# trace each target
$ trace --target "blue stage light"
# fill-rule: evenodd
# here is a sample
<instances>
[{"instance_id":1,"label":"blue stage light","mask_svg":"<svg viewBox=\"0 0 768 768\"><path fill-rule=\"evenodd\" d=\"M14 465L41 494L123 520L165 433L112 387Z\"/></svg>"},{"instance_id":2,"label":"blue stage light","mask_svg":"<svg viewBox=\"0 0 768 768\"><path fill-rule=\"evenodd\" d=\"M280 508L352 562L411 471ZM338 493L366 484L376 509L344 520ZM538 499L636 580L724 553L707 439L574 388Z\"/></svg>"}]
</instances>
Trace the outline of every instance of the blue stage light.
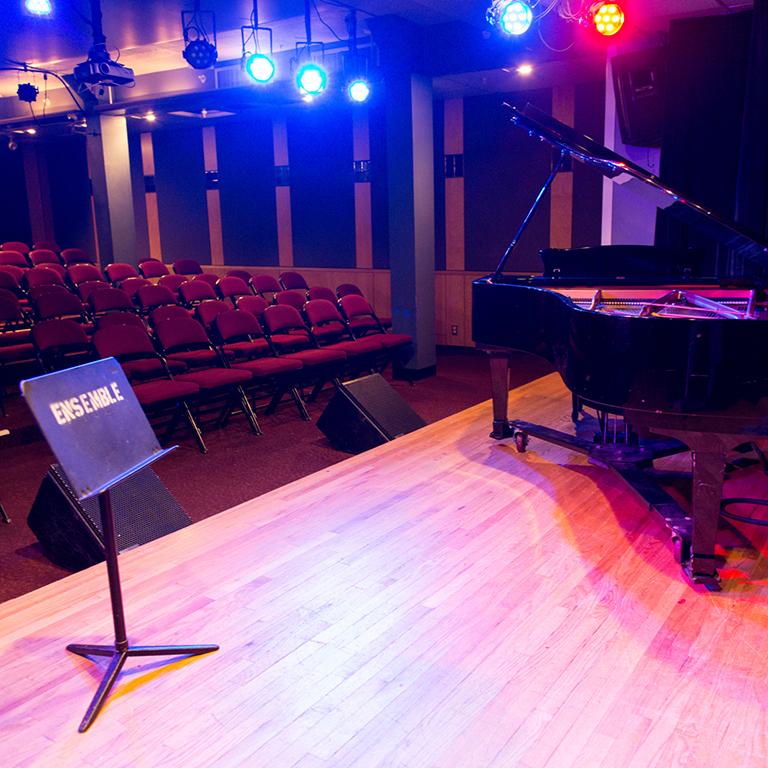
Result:
<instances>
[{"instance_id":1,"label":"blue stage light","mask_svg":"<svg viewBox=\"0 0 768 768\"><path fill-rule=\"evenodd\" d=\"M246 72L256 81L261 83L265 83L272 79L275 73L275 68L274 64L268 56L256 53L248 58L245 65Z\"/></svg>"},{"instance_id":2,"label":"blue stage light","mask_svg":"<svg viewBox=\"0 0 768 768\"><path fill-rule=\"evenodd\" d=\"M532 9L525 3L518 0L508 4L503 8L500 20L501 29L508 34L519 35L523 34L530 28L532 21Z\"/></svg>"},{"instance_id":3,"label":"blue stage light","mask_svg":"<svg viewBox=\"0 0 768 768\"><path fill-rule=\"evenodd\" d=\"M351 83L348 88L348 93L351 99L356 102L361 103L366 101L370 94L370 87L364 80L358 79Z\"/></svg>"},{"instance_id":4,"label":"blue stage light","mask_svg":"<svg viewBox=\"0 0 768 768\"><path fill-rule=\"evenodd\" d=\"M49 15L52 11L52 7L49 0L26 0L25 5L26 9L31 13L38 15Z\"/></svg>"},{"instance_id":5,"label":"blue stage light","mask_svg":"<svg viewBox=\"0 0 768 768\"><path fill-rule=\"evenodd\" d=\"M318 65L312 64L307 64L302 66L297 75L297 84L300 90L306 94L311 95L315 95L319 94L324 90L327 81L327 77L325 73Z\"/></svg>"}]
</instances>

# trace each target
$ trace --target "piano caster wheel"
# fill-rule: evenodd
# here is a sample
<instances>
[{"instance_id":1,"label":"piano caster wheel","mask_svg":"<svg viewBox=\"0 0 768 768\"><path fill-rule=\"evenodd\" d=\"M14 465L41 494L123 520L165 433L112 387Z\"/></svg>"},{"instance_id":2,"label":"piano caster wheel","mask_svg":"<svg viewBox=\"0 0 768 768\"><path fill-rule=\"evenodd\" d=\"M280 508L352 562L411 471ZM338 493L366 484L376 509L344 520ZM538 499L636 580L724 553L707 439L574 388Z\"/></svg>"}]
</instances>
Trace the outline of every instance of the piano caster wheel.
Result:
<instances>
[{"instance_id":1,"label":"piano caster wheel","mask_svg":"<svg viewBox=\"0 0 768 768\"><path fill-rule=\"evenodd\" d=\"M515 444L517 452L521 453L526 451L527 446L529 438L528 435L521 431L517 431L514 436L515 440Z\"/></svg>"},{"instance_id":2,"label":"piano caster wheel","mask_svg":"<svg viewBox=\"0 0 768 768\"><path fill-rule=\"evenodd\" d=\"M674 558L676 563L681 564L682 562L682 540L679 536L675 536L672 540L673 547L674 551Z\"/></svg>"}]
</instances>

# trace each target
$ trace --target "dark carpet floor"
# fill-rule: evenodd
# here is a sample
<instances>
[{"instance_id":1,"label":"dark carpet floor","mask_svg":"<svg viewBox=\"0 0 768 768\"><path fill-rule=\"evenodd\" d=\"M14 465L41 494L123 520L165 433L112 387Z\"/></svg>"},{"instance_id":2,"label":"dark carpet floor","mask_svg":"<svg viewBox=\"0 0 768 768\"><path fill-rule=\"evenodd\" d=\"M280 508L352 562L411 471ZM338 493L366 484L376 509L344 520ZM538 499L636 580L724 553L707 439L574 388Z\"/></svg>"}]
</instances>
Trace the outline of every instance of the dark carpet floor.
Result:
<instances>
[{"instance_id":1,"label":"dark carpet floor","mask_svg":"<svg viewBox=\"0 0 768 768\"><path fill-rule=\"evenodd\" d=\"M283 404L273 416L258 415L264 435L252 436L242 415L235 415L224 430L203 432L209 453L201 455L189 431L181 427L173 437L180 447L153 465L153 469L194 523L350 457L334 449L315 423L332 397L332 391L327 389L309 409L312 422L301 421L291 400ZM0 438L0 499L12 522L8 524L0 523L0 603L62 578L70 573L50 562L25 521L53 458L20 394L10 394L6 400L8 416L0 421L0 428L10 429L10 434ZM418 382L415 387L385 375L394 390L429 424L491 398L490 377L486 355L473 350L439 349L436 376ZM512 367L511 384L512 388L552 371L549 363L520 353Z\"/></svg>"}]
</instances>

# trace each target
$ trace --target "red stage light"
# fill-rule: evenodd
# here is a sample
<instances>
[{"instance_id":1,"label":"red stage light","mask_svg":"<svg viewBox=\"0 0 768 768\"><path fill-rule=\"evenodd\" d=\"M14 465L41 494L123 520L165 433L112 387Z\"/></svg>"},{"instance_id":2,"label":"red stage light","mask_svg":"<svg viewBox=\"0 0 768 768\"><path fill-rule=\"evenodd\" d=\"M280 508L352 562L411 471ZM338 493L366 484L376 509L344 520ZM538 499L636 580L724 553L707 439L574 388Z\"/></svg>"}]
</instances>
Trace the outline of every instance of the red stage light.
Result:
<instances>
[{"instance_id":1,"label":"red stage light","mask_svg":"<svg viewBox=\"0 0 768 768\"><path fill-rule=\"evenodd\" d=\"M605 3L595 8L594 21L596 30L602 35L609 36L616 34L621 28L624 22L624 13L621 7L614 3Z\"/></svg>"}]
</instances>

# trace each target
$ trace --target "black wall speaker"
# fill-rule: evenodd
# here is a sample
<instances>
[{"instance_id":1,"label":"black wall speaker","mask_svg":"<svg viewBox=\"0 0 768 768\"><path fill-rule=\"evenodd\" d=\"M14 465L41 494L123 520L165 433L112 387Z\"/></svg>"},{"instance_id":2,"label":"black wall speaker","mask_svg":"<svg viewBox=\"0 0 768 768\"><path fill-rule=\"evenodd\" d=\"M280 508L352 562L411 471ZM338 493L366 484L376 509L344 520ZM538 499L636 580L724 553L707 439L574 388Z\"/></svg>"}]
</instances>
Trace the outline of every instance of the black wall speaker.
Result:
<instances>
[{"instance_id":1,"label":"black wall speaker","mask_svg":"<svg viewBox=\"0 0 768 768\"><path fill-rule=\"evenodd\" d=\"M661 147L663 123L663 99L665 80L665 51L662 46L620 55L611 59L618 120L623 143L627 145L647 147Z\"/></svg>"},{"instance_id":2,"label":"black wall speaker","mask_svg":"<svg viewBox=\"0 0 768 768\"><path fill-rule=\"evenodd\" d=\"M365 451L426 426L426 422L411 408L378 373L341 384L318 420L317 425L336 449L355 454Z\"/></svg>"},{"instance_id":3,"label":"black wall speaker","mask_svg":"<svg viewBox=\"0 0 768 768\"><path fill-rule=\"evenodd\" d=\"M53 464L43 480L27 520L29 526L43 547L46 555L55 564L72 571L78 571L105 560L98 497L78 501L59 465ZM118 553L153 540L191 524L191 520L150 467L146 467L110 489L117 541Z\"/></svg>"}]
</instances>

